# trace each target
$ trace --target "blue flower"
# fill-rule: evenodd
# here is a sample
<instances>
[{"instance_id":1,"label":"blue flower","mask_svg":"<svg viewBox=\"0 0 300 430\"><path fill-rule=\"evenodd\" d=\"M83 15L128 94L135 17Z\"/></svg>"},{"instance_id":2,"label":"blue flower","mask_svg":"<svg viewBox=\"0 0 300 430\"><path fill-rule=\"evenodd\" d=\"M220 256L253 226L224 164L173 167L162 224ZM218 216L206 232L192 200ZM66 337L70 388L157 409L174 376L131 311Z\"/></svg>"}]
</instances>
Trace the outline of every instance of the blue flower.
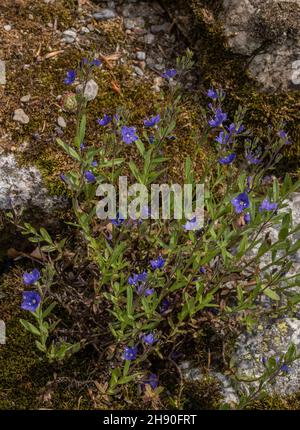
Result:
<instances>
[{"instance_id":1,"label":"blue flower","mask_svg":"<svg viewBox=\"0 0 300 430\"><path fill-rule=\"evenodd\" d=\"M236 154L234 153L232 153L230 154L225 157L221 158L218 160L220 164L222 164L226 165L230 164L235 160L236 156Z\"/></svg>"},{"instance_id":2,"label":"blue flower","mask_svg":"<svg viewBox=\"0 0 300 430\"><path fill-rule=\"evenodd\" d=\"M271 203L268 198L265 198L261 204L259 208L259 212L266 211L272 211L277 210L278 206L278 204L274 202L275 203Z\"/></svg>"},{"instance_id":3,"label":"blue flower","mask_svg":"<svg viewBox=\"0 0 300 430\"><path fill-rule=\"evenodd\" d=\"M280 138L285 141L285 144L290 144L291 142L288 138L288 137L287 133L283 130L280 130L278 133Z\"/></svg>"},{"instance_id":4,"label":"blue flower","mask_svg":"<svg viewBox=\"0 0 300 430\"><path fill-rule=\"evenodd\" d=\"M66 176L63 174L61 174L60 177L63 182L66 182Z\"/></svg>"},{"instance_id":5,"label":"blue flower","mask_svg":"<svg viewBox=\"0 0 300 430\"><path fill-rule=\"evenodd\" d=\"M238 214L240 214L243 210L248 208L250 207L250 203L249 198L247 193L243 192L244 193L241 193L230 201L235 208L235 212Z\"/></svg>"},{"instance_id":6,"label":"blue flower","mask_svg":"<svg viewBox=\"0 0 300 430\"><path fill-rule=\"evenodd\" d=\"M280 369L282 371L285 373L289 373L290 370L287 364L283 364Z\"/></svg>"},{"instance_id":7,"label":"blue flower","mask_svg":"<svg viewBox=\"0 0 300 430\"><path fill-rule=\"evenodd\" d=\"M167 80L174 78L176 76L177 72L175 69L168 69L170 70L166 70L166 72L161 76L164 77L165 79L169 79Z\"/></svg>"},{"instance_id":8,"label":"blue flower","mask_svg":"<svg viewBox=\"0 0 300 430\"><path fill-rule=\"evenodd\" d=\"M228 128L229 133L232 134L237 134L237 135L241 133L245 130L245 127L242 125L239 126L239 128L236 128L236 125L233 123L231 123Z\"/></svg>"},{"instance_id":9,"label":"blue flower","mask_svg":"<svg viewBox=\"0 0 300 430\"><path fill-rule=\"evenodd\" d=\"M223 122L227 120L227 114L223 112L221 108L217 108L215 112L215 117L209 121L209 125L216 128L222 126Z\"/></svg>"},{"instance_id":10,"label":"blue flower","mask_svg":"<svg viewBox=\"0 0 300 430\"><path fill-rule=\"evenodd\" d=\"M219 134L215 139L215 141L222 145L224 145L228 144L232 142L231 134L225 133L222 129Z\"/></svg>"},{"instance_id":11,"label":"blue flower","mask_svg":"<svg viewBox=\"0 0 300 430\"><path fill-rule=\"evenodd\" d=\"M90 66L94 66L99 67L102 63L102 61L98 59L95 59L90 62Z\"/></svg>"},{"instance_id":12,"label":"blue flower","mask_svg":"<svg viewBox=\"0 0 300 430\"><path fill-rule=\"evenodd\" d=\"M188 231L192 231L199 230L199 222L197 218L198 217L195 217L185 223L183 226L184 229Z\"/></svg>"},{"instance_id":13,"label":"blue flower","mask_svg":"<svg viewBox=\"0 0 300 430\"><path fill-rule=\"evenodd\" d=\"M96 181L96 178L94 174L90 171L85 171L84 173L85 179L88 181L86 182L92 183Z\"/></svg>"},{"instance_id":14,"label":"blue flower","mask_svg":"<svg viewBox=\"0 0 300 430\"><path fill-rule=\"evenodd\" d=\"M148 333L148 334L143 336L143 340L146 344L151 345L155 342L155 339L153 334L152 333Z\"/></svg>"},{"instance_id":15,"label":"blue flower","mask_svg":"<svg viewBox=\"0 0 300 430\"><path fill-rule=\"evenodd\" d=\"M169 309L170 305L170 301L166 298L164 298L161 302L159 309L160 313L163 314Z\"/></svg>"},{"instance_id":16,"label":"blue flower","mask_svg":"<svg viewBox=\"0 0 300 430\"><path fill-rule=\"evenodd\" d=\"M158 113L156 116L152 116L149 120L144 120L144 125L147 127L152 127L156 125L160 120L160 116Z\"/></svg>"},{"instance_id":17,"label":"blue flower","mask_svg":"<svg viewBox=\"0 0 300 430\"><path fill-rule=\"evenodd\" d=\"M149 140L150 144L153 144L155 140L155 138L152 134L150 137L149 135Z\"/></svg>"},{"instance_id":18,"label":"blue flower","mask_svg":"<svg viewBox=\"0 0 300 430\"><path fill-rule=\"evenodd\" d=\"M121 129L122 139L125 144L130 144L135 141L138 140L138 136L136 134L136 129L137 128L133 127L122 126Z\"/></svg>"},{"instance_id":19,"label":"blue flower","mask_svg":"<svg viewBox=\"0 0 300 430\"><path fill-rule=\"evenodd\" d=\"M33 271L29 273L27 272L26 271L23 275L23 281L25 285L31 285L37 282L40 278L40 273L38 269L33 269Z\"/></svg>"},{"instance_id":20,"label":"blue flower","mask_svg":"<svg viewBox=\"0 0 300 430\"><path fill-rule=\"evenodd\" d=\"M106 114L103 115L105 116L101 119L97 119L98 124L102 126L106 126L107 125L112 121L112 117Z\"/></svg>"},{"instance_id":21,"label":"blue flower","mask_svg":"<svg viewBox=\"0 0 300 430\"><path fill-rule=\"evenodd\" d=\"M126 360L135 360L137 355L137 346L131 347L126 346L124 351L123 358Z\"/></svg>"},{"instance_id":22,"label":"blue flower","mask_svg":"<svg viewBox=\"0 0 300 430\"><path fill-rule=\"evenodd\" d=\"M98 163L95 159L93 162L92 160L91 166L93 167L97 167Z\"/></svg>"},{"instance_id":23,"label":"blue flower","mask_svg":"<svg viewBox=\"0 0 300 430\"><path fill-rule=\"evenodd\" d=\"M21 306L22 309L25 310L32 312L36 312L35 311L38 307L41 301L41 297L39 293L34 291L24 291L23 294L23 300Z\"/></svg>"},{"instance_id":24,"label":"blue flower","mask_svg":"<svg viewBox=\"0 0 300 430\"><path fill-rule=\"evenodd\" d=\"M121 224L125 221L125 219L121 213L117 212L116 217L115 219L111 219L111 223L114 225L118 227L122 225Z\"/></svg>"},{"instance_id":25,"label":"blue flower","mask_svg":"<svg viewBox=\"0 0 300 430\"><path fill-rule=\"evenodd\" d=\"M251 217L249 212L244 215L244 220L246 224L249 224L251 221Z\"/></svg>"},{"instance_id":26,"label":"blue flower","mask_svg":"<svg viewBox=\"0 0 300 430\"><path fill-rule=\"evenodd\" d=\"M157 260L151 260L150 262L152 269L160 269L164 266L165 262L165 261L160 255Z\"/></svg>"},{"instance_id":27,"label":"blue flower","mask_svg":"<svg viewBox=\"0 0 300 430\"><path fill-rule=\"evenodd\" d=\"M67 75L65 79L64 78L64 83L68 85L70 85L75 81L76 77L76 71L72 70L68 70L70 71L67 71Z\"/></svg>"},{"instance_id":28,"label":"blue flower","mask_svg":"<svg viewBox=\"0 0 300 430\"><path fill-rule=\"evenodd\" d=\"M145 294L145 298L146 297L150 296L154 294L154 289L148 288L145 290L144 296Z\"/></svg>"},{"instance_id":29,"label":"blue flower","mask_svg":"<svg viewBox=\"0 0 300 430\"><path fill-rule=\"evenodd\" d=\"M158 385L158 376L156 374L152 373L151 373L148 378L144 380L144 384L146 385L146 384L150 385L152 389L156 389Z\"/></svg>"},{"instance_id":30,"label":"blue flower","mask_svg":"<svg viewBox=\"0 0 300 430\"><path fill-rule=\"evenodd\" d=\"M201 274L205 274L206 273L206 269L203 267L201 267L199 271L200 271Z\"/></svg>"},{"instance_id":31,"label":"blue flower","mask_svg":"<svg viewBox=\"0 0 300 430\"><path fill-rule=\"evenodd\" d=\"M214 100L218 99L218 94L215 89L212 88L207 91L207 96L212 99Z\"/></svg>"},{"instance_id":32,"label":"blue flower","mask_svg":"<svg viewBox=\"0 0 300 430\"><path fill-rule=\"evenodd\" d=\"M260 163L262 161L254 154L251 153L247 155L246 158L248 160L249 164L251 164L256 165Z\"/></svg>"},{"instance_id":33,"label":"blue flower","mask_svg":"<svg viewBox=\"0 0 300 430\"><path fill-rule=\"evenodd\" d=\"M137 284L141 282L142 283L146 281L148 275L146 271L141 272L143 273L138 274L134 274L129 277L128 281L129 285L137 286Z\"/></svg>"},{"instance_id":34,"label":"blue flower","mask_svg":"<svg viewBox=\"0 0 300 430\"><path fill-rule=\"evenodd\" d=\"M80 150L83 151L86 147L87 146L83 143L81 143L80 146Z\"/></svg>"}]
</instances>

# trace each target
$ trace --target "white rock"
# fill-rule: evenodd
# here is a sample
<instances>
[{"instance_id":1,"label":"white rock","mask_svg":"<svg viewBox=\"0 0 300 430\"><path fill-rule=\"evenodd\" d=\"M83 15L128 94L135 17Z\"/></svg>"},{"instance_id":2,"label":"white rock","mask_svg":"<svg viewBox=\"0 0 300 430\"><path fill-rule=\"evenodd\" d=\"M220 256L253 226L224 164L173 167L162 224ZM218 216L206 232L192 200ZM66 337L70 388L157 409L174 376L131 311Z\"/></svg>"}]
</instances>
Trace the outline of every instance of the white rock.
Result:
<instances>
[{"instance_id":1,"label":"white rock","mask_svg":"<svg viewBox=\"0 0 300 430\"><path fill-rule=\"evenodd\" d=\"M20 109L16 109L14 112L13 120L19 122L23 124L28 124L30 119L29 120L29 116L25 113L23 109L19 108Z\"/></svg>"},{"instance_id":2,"label":"white rock","mask_svg":"<svg viewBox=\"0 0 300 430\"><path fill-rule=\"evenodd\" d=\"M137 66L133 66L133 68L135 72L138 76L143 76L144 74L142 70Z\"/></svg>"},{"instance_id":3,"label":"white rock","mask_svg":"<svg viewBox=\"0 0 300 430\"><path fill-rule=\"evenodd\" d=\"M26 95L22 97L21 97L20 101L23 103L28 103L30 101L31 97L31 95L29 94L27 95Z\"/></svg>"},{"instance_id":4,"label":"white rock","mask_svg":"<svg viewBox=\"0 0 300 430\"><path fill-rule=\"evenodd\" d=\"M5 85L6 83L6 66L4 61L2 60L0 60L0 85Z\"/></svg>"},{"instance_id":5,"label":"white rock","mask_svg":"<svg viewBox=\"0 0 300 430\"><path fill-rule=\"evenodd\" d=\"M59 116L57 120L57 124L62 128L66 128L67 125L65 119L61 116Z\"/></svg>"},{"instance_id":6,"label":"white rock","mask_svg":"<svg viewBox=\"0 0 300 430\"><path fill-rule=\"evenodd\" d=\"M84 93L85 98L89 101L91 101L95 99L98 93L98 84L92 79L88 81L85 88Z\"/></svg>"},{"instance_id":7,"label":"white rock","mask_svg":"<svg viewBox=\"0 0 300 430\"><path fill-rule=\"evenodd\" d=\"M111 9L105 8L93 14L93 17L97 20L106 20L115 18L117 15L115 11Z\"/></svg>"},{"instance_id":8,"label":"white rock","mask_svg":"<svg viewBox=\"0 0 300 430\"><path fill-rule=\"evenodd\" d=\"M144 61L146 58L146 53L142 51L138 51L136 54L136 58L141 61Z\"/></svg>"},{"instance_id":9,"label":"white rock","mask_svg":"<svg viewBox=\"0 0 300 430\"><path fill-rule=\"evenodd\" d=\"M38 169L32 166L21 167L17 162L13 154L0 155L0 210L6 210L15 207L30 208L37 207L49 213L55 207L62 205L63 199L59 197L50 197L43 183L42 178Z\"/></svg>"},{"instance_id":10,"label":"white rock","mask_svg":"<svg viewBox=\"0 0 300 430\"><path fill-rule=\"evenodd\" d=\"M72 30L67 30L63 32L62 37L63 41L67 43L73 43L76 39L77 35L76 31Z\"/></svg>"},{"instance_id":11,"label":"white rock","mask_svg":"<svg viewBox=\"0 0 300 430\"><path fill-rule=\"evenodd\" d=\"M6 26L5 24L3 28L7 31L10 31L12 29L11 25L7 24Z\"/></svg>"}]
</instances>

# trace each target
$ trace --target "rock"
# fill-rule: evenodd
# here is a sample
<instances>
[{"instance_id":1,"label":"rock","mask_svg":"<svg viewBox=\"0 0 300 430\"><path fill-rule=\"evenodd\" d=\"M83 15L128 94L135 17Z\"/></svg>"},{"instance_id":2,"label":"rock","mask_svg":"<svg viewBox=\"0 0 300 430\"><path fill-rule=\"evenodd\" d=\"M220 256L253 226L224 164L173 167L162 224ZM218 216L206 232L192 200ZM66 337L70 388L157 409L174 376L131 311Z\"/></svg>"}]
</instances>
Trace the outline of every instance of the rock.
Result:
<instances>
[{"instance_id":1,"label":"rock","mask_svg":"<svg viewBox=\"0 0 300 430\"><path fill-rule=\"evenodd\" d=\"M28 124L30 119L29 120L29 116L25 113L23 109L19 108L20 109L16 109L14 112L13 120L19 122L23 124Z\"/></svg>"},{"instance_id":2,"label":"rock","mask_svg":"<svg viewBox=\"0 0 300 430\"><path fill-rule=\"evenodd\" d=\"M93 14L93 17L97 20L106 20L116 18L117 16L116 12L113 9L105 8Z\"/></svg>"},{"instance_id":3,"label":"rock","mask_svg":"<svg viewBox=\"0 0 300 430\"><path fill-rule=\"evenodd\" d=\"M83 26L80 31L80 35L81 33L82 35L90 32L89 28L88 28L84 26Z\"/></svg>"},{"instance_id":4,"label":"rock","mask_svg":"<svg viewBox=\"0 0 300 430\"><path fill-rule=\"evenodd\" d=\"M31 97L31 95L29 94L27 95L26 95L20 98L20 101L23 103L28 103L30 101Z\"/></svg>"},{"instance_id":5,"label":"rock","mask_svg":"<svg viewBox=\"0 0 300 430\"><path fill-rule=\"evenodd\" d=\"M0 85L5 85L6 83L6 68L5 61L1 60L0 61Z\"/></svg>"},{"instance_id":6,"label":"rock","mask_svg":"<svg viewBox=\"0 0 300 430\"><path fill-rule=\"evenodd\" d=\"M219 16L219 20L223 23L224 32L229 46L233 52L251 57L248 68L250 75L261 85L264 90L276 90L285 91L289 89L299 89L300 85L300 0L223 0L223 10Z\"/></svg>"},{"instance_id":7,"label":"rock","mask_svg":"<svg viewBox=\"0 0 300 430\"><path fill-rule=\"evenodd\" d=\"M146 58L146 53L142 51L138 51L136 54L136 58L141 61L144 61Z\"/></svg>"},{"instance_id":8,"label":"rock","mask_svg":"<svg viewBox=\"0 0 300 430\"><path fill-rule=\"evenodd\" d=\"M180 364L180 368L182 372L183 377L185 380L196 381L200 382L210 378L218 382L221 398L221 402L229 404L234 407L239 401L237 393L231 384L231 380L224 375L218 372L213 371L208 374L204 374L199 368L193 368L187 361Z\"/></svg>"},{"instance_id":9,"label":"rock","mask_svg":"<svg viewBox=\"0 0 300 430\"><path fill-rule=\"evenodd\" d=\"M77 38L77 34L76 31L72 30L67 30L62 33L62 38L64 42L69 44L73 43L76 39Z\"/></svg>"},{"instance_id":10,"label":"rock","mask_svg":"<svg viewBox=\"0 0 300 430\"><path fill-rule=\"evenodd\" d=\"M153 34L149 33L144 36L144 41L145 43L151 45L149 44L153 44L155 40L155 36Z\"/></svg>"},{"instance_id":11,"label":"rock","mask_svg":"<svg viewBox=\"0 0 300 430\"><path fill-rule=\"evenodd\" d=\"M133 68L135 72L138 76L143 76L144 74L144 72L137 66L133 66Z\"/></svg>"},{"instance_id":12,"label":"rock","mask_svg":"<svg viewBox=\"0 0 300 430\"><path fill-rule=\"evenodd\" d=\"M65 119L61 116L59 116L57 120L57 122L58 126L62 128L66 128L67 125Z\"/></svg>"},{"instance_id":13,"label":"rock","mask_svg":"<svg viewBox=\"0 0 300 430\"><path fill-rule=\"evenodd\" d=\"M171 27L171 24L166 22L166 23L158 25L152 25L151 28L151 32L155 34L159 33L160 32L168 33Z\"/></svg>"},{"instance_id":14,"label":"rock","mask_svg":"<svg viewBox=\"0 0 300 430\"><path fill-rule=\"evenodd\" d=\"M11 31L12 28L11 25L7 24L8 25L4 25L3 29L4 27L4 30L9 31Z\"/></svg>"},{"instance_id":15,"label":"rock","mask_svg":"<svg viewBox=\"0 0 300 430\"><path fill-rule=\"evenodd\" d=\"M84 95L88 101L91 101L95 99L98 93L98 84L92 79L88 81L85 88Z\"/></svg>"},{"instance_id":16,"label":"rock","mask_svg":"<svg viewBox=\"0 0 300 430\"><path fill-rule=\"evenodd\" d=\"M130 19L128 18L124 19L124 25L127 30L130 30L138 27L139 28L144 28L145 24L145 20L141 17L136 17L138 18Z\"/></svg>"},{"instance_id":17,"label":"rock","mask_svg":"<svg viewBox=\"0 0 300 430\"><path fill-rule=\"evenodd\" d=\"M263 357L268 358L272 356L279 356L287 351L289 344L294 343L299 351L300 349L300 320L293 318L284 318L275 322L262 324L253 333L240 335L236 342L234 353L231 360L237 370L237 374L246 378L254 378L260 376L264 370L264 366L262 362ZM272 384L267 384L266 391L272 395L277 394L282 396L289 395L299 392L300 378L300 361L296 360L290 367L288 373L277 377ZM256 387L258 383L252 383Z\"/></svg>"},{"instance_id":18,"label":"rock","mask_svg":"<svg viewBox=\"0 0 300 430\"><path fill-rule=\"evenodd\" d=\"M27 209L39 208L43 211L49 212L56 207L63 205L63 199L59 197L50 197L43 183L40 173L36 168L31 166L21 167L17 162L15 158L12 154L0 155L0 210L7 210L16 207Z\"/></svg>"}]
</instances>

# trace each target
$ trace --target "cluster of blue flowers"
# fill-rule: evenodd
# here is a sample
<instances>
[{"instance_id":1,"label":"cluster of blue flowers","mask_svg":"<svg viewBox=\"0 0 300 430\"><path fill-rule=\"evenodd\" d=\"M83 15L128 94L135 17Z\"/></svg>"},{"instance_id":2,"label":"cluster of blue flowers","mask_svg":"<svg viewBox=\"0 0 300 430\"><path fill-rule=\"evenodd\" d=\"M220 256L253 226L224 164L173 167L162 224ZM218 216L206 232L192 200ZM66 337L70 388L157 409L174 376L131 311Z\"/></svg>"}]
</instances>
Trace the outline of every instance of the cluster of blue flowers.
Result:
<instances>
[{"instance_id":1,"label":"cluster of blue flowers","mask_svg":"<svg viewBox=\"0 0 300 430\"><path fill-rule=\"evenodd\" d=\"M23 299L21 304L21 308L26 311L35 312L36 310L39 306L41 302L41 297L39 293L35 291L24 291L23 294ZM25 272L23 275L23 281L26 286L29 286L34 284L38 282L40 278L40 272L37 270L39 269L35 269L31 272Z\"/></svg>"}]
</instances>

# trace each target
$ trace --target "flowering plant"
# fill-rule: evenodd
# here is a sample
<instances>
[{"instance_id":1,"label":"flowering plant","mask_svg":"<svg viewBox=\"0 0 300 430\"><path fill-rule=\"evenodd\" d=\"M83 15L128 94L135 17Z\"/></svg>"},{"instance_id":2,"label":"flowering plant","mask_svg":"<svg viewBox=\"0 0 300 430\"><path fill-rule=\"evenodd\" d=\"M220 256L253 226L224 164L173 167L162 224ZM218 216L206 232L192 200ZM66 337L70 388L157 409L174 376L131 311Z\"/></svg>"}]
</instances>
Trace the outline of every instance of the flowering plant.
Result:
<instances>
[{"instance_id":1,"label":"flowering plant","mask_svg":"<svg viewBox=\"0 0 300 430\"><path fill-rule=\"evenodd\" d=\"M85 272L88 282L80 293L90 333L85 328L85 336L79 338L75 344L64 344L63 353L52 345L50 352L45 343L51 331L55 331L56 325L47 326L45 319L55 307L51 304L43 313L41 307L46 297L51 298L54 294L50 285L39 293L25 292L22 308L31 311L38 324L37 328L22 320L24 327L42 339L36 343L38 348L52 357L63 358L65 351L73 352L89 344L94 344L110 364L111 377L105 394L112 395L121 392L125 384L134 383L160 394L162 390L155 367L156 360L165 360L176 370L180 387L184 383L175 357L183 354L182 348L198 337L201 330L209 324L211 330L225 337L238 332L241 327L251 328L275 307L277 316L294 309L300 298L292 289L300 283L300 274L289 274L293 264L292 257L300 248L300 240L294 240L294 234L300 230L300 225L294 225L287 199L299 188L300 182L293 183L288 174L281 180L273 176L267 177L280 159L283 147L290 143L286 132L280 126L269 128L265 142L260 142L243 124L245 113L241 108L231 120L223 105L226 97L224 91L211 88L207 94L209 101L201 145L213 145L216 151L213 161L206 165L200 181L205 185L204 206L205 216L204 225L198 229L197 218L178 220L155 219L147 205L138 209L135 219L126 219L120 212L111 220L99 220L95 213L97 186L104 183L115 185L123 172L129 172L131 180L147 187L167 176L169 159L164 154L164 149L176 135L176 120L179 113L183 87L181 80L187 67L193 66L189 53L187 57L178 61L177 70L171 69L163 74L170 94L160 112L150 112L148 118L142 118L143 127L132 123L127 112L107 112L97 120L102 143L97 147L85 145L87 106L85 86L98 62L93 60L82 61L78 71L69 71L64 83L73 85L77 75L81 84L81 90L77 97L77 128L73 144L58 139L57 144L77 163L78 169L61 175L72 196L73 219L71 225L79 231L85 248L84 256ZM49 251L62 257L62 249L65 243L56 244L45 230L40 234L27 224L24 233L40 243L45 242ZM196 161L187 157L183 177L184 183L196 185ZM136 149L135 157L126 162L126 151L129 145ZM24 276L30 285L37 280L37 272ZM180 408L182 388L178 390L173 403ZM50 262L56 282L60 282L60 274ZM270 229L275 226L278 230L276 237L270 237ZM112 347L108 355L102 334ZM268 377L278 369L268 366ZM82 242L74 252L82 253ZM95 324L91 329L90 314ZM175 208L171 198L171 209Z\"/></svg>"}]
</instances>

